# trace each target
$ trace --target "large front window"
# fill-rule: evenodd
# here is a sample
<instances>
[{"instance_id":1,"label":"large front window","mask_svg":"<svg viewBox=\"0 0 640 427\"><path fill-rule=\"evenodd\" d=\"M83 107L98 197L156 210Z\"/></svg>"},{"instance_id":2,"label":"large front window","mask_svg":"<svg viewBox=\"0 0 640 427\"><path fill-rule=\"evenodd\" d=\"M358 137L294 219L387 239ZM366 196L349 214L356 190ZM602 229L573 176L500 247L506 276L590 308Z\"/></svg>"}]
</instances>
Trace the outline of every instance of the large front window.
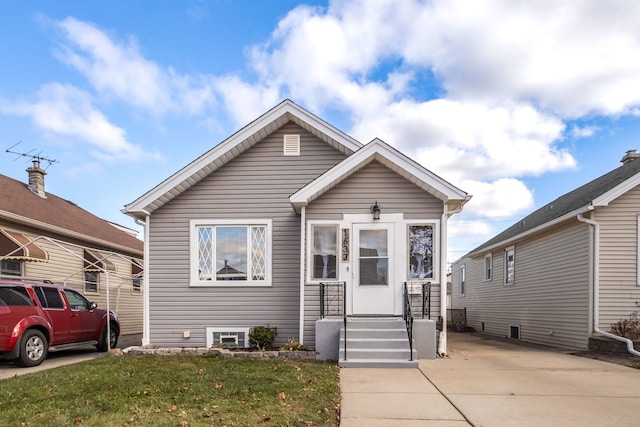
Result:
<instances>
[{"instance_id":1,"label":"large front window","mask_svg":"<svg viewBox=\"0 0 640 427\"><path fill-rule=\"evenodd\" d=\"M193 223L192 238L192 264L192 277L195 284L209 284L213 283L233 285L249 284L262 285L269 284L270 236L270 222L262 221L254 223L231 221L216 221L216 224Z\"/></svg>"}]
</instances>

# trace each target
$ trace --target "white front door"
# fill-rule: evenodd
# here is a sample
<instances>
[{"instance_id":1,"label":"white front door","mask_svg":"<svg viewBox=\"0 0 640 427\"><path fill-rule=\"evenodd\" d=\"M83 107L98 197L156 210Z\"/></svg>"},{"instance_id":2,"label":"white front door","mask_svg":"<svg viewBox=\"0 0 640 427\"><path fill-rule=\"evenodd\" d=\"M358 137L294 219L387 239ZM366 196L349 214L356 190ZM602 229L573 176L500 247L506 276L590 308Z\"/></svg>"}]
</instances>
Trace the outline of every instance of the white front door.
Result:
<instances>
[{"instance_id":1,"label":"white front door","mask_svg":"<svg viewBox=\"0 0 640 427\"><path fill-rule=\"evenodd\" d=\"M353 235L354 239L352 255L353 269L352 299L353 315L393 315L395 304L395 290L396 284L394 278L394 223L367 223L367 224L353 224Z\"/></svg>"}]
</instances>

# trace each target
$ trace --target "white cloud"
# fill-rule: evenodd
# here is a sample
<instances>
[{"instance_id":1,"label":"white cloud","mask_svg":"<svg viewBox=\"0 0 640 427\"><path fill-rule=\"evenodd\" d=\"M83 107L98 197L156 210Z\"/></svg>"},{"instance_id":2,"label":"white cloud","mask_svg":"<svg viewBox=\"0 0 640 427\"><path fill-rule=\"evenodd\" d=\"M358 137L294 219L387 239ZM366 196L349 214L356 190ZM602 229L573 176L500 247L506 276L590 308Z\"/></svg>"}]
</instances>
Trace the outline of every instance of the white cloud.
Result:
<instances>
[{"instance_id":1,"label":"white cloud","mask_svg":"<svg viewBox=\"0 0 640 427\"><path fill-rule=\"evenodd\" d=\"M141 55L136 42L130 39L128 43L116 43L105 32L93 25L70 17L56 23L63 37L57 56L62 61L72 66L88 79L97 92L109 98L114 98L153 114L176 113L200 114L215 102L211 77L194 75L180 75L172 68L164 69Z\"/></svg>"},{"instance_id":2,"label":"white cloud","mask_svg":"<svg viewBox=\"0 0 640 427\"><path fill-rule=\"evenodd\" d=\"M54 83L42 86L33 102L8 103L3 102L0 108L4 113L29 117L38 128L45 132L64 138L69 138L80 143L87 143L94 148L92 155L108 159L113 158L135 160L146 156L141 147L127 141L125 130L110 123L102 113L94 108L90 95L72 86Z\"/></svg>"},{"instance_id":3,"label":"white cloud","mask_svg":"<svg viewBox=\"0 0 640 427\"><path fill-rule=\"evenodd\" d=\"M404 55L410 63L435 68L450 97L489 100L509 99L528 100L565 117L577 117L591 113L610 115L627 113L640 103L640 27L640 3L620 0L607 2L596 0L564 1L543 0L524 2L497 0L470 2L463 0L448 0L426 3L407 26L413 33L404 46Z\"/></svg>"},{"instance_id":4,"label":"white cloud","mask_svg":"<svg viewBox=\"0 0 640 427\"><path fill-rule=\"evenodd\" d=\"M494 107L475 102L462 102L440 99L421 103L410 101L403 101L378 108L373 115L360 118L353 130L353 134L365 141L378 137L395 146L405 153L416 159L429 169L454 182L458 182L464 179L490 179L528 175L538 175L545 172L575 167L575 160L568 152L555 148L554 143L563 136L564 124L556 118L544 114L529 105L523 104Z\"/></svg>"}]
</instances>

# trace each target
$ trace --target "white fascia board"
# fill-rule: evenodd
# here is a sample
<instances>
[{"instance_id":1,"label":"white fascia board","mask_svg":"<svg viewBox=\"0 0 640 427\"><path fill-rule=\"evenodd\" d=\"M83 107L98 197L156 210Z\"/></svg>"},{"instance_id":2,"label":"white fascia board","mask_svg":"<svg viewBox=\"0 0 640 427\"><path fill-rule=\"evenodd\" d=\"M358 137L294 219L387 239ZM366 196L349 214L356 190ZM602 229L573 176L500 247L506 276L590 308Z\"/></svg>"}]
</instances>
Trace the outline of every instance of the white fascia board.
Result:
<instances>
[{"instance_id":1,"label":"white fascia board","mask_svg":"<svg viewBox=\"0 0 640 427\"><path fill-rule=\"evenodd\" d=\"M603 194L596 198L592 202L593 206L606 206L614 200L623 195L632 189L640 184L640 173L635 175Z\"/></svg>"},{"instance_id":2,"label":"white fascia board","mask_svg":"<svg viewBox=\"0 0 640 427\"><path fill-rule=\"evenodd\" d=\"M496 243L492 245L473 252L470 252L464 256L474 257L480 254L484 254L495 249L512 245L518 240L539 232L545 229L567 220L578 215L593 210L593 204L588 204L553 220L547 222L525 232L516 235L512 237Z\"/></svg>"},{"instance_id":3,"label":"white fascia board","mask_svg":"<svg viewBox=\"0 0 640 427\"><path fill-rule=\"evenodd\" d=\"M465 192L457 188L408 158L379 139L374 139L352 155L291 196L290 201L296 211L310 202L373 160L377 160L386 166L394 165L398 168L397 172L436 197L445 202L452 200L466 201L470 198Z\"/></svg>"},{"instance_id":4,"label":"white fascia board","mask_svg":"<svg viewBox=\"0 0 640 427\"><path fill-rule=\"evenodd\" d=\"M359 142L287 99L282 102L202 155L146 193L131 203L124 206L124 212L128 214L140 213L145 215L149 214L148 206L180 185L179 194L194 184L183 184L190 178L217 159L228 153L272 123L287 114L291 115L317 129L331 138L342 144L352 151L358 151L362 146ZM238 155L245 150L237 150L227 161Z\"/></svg>"}]
</instances>

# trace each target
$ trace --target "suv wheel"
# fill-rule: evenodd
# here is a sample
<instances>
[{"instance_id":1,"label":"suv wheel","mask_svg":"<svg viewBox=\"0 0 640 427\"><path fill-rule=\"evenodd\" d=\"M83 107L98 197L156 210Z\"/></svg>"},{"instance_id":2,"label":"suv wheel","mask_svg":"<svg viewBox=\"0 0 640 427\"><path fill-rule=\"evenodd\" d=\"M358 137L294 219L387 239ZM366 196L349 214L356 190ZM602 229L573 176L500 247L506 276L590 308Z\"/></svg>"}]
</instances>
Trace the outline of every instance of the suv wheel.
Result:
<instances>
[{"instance_id":1,"label":"suv wheel","mask_svg":"<svg viewBox=\"0 0 640 427\"><path fill-rule=\"evenodd\" d=\"M118 336L119 332L116 326L112 323L110 326L110 341L108 346L107 341L107 327L105 326L102 332L99 343L96 346L97 350L101 352L105 352L111 349L115 348L117 344Z\"/></svg>"},{"instance_id":2,"label":"suv wheel","mask_svg":"<svg viewBox=\"0 0 640 427\"><path fill-rule=\"evenodd\" d=\"M30 367L39 365L46 359L48 351L48 343L46 338L43 333L35 329L29 329L24 334L21 341L19 357L17 361L18 364L25 367Z\"/></svg>"}]
</instances>

